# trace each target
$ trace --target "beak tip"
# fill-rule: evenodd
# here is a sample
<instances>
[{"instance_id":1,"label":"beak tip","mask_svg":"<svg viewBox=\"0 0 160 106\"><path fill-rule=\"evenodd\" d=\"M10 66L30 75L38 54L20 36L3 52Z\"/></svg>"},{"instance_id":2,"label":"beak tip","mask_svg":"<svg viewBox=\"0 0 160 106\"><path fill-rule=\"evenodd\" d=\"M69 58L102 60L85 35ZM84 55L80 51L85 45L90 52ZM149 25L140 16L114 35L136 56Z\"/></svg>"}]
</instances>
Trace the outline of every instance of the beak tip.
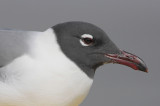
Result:
<instances>
[{"instance_id":1,"label":"beak tip","mask_svg":"<svg viewBox=\"0 0 160 106\"><path fill-rule=\"evenodd\" d=\"M142 63L138 64L138 68L137 66L138 70L148 73L148 69L144 62L140 62Z\"/></svg>"},{"instance_id":2,"label":"beak tip","mask_svg":"<svg viewBox=\"0 0 160 106\"><path fill-rule=\"evenodd\" d=\"M137 69L143 72L148 73L148 68L146 68L142 70L141 69Z\"/></svg>"},{"instance_id":3,"label":"beak tip","mask_svg":"<svg viewBox=\"0 0 160 106\"><path fill-rule=\"evenodd\" d=\"M145 72L148 73L148 69L146 69Z\"/></svg>"},{"instance_id":4,"label":"beak tip","mask_svg":"<svg viewBox=\"0 0 160 106\"><path fill-rule=\"evenodd\" d=\"M106 54L105 56L111 59L112 61L110 62L115 63L125 65L132 68L132 69L137 70L148 73L148 69L146 65L142 59L137 56L132 54L125 51L122 51L121 49L121 54L120 55L116 54Z\"/></svg>"}]
</instances>

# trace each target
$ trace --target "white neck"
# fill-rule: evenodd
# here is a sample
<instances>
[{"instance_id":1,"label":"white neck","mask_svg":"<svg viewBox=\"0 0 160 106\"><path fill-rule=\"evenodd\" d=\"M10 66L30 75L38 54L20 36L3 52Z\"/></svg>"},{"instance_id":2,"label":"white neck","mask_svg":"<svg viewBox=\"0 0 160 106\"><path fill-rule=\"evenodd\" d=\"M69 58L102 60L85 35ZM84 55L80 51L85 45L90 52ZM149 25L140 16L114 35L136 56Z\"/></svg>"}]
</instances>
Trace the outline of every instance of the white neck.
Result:
<instances>
[{"instance_id":1,"label":"white neck","mask_svg":"<svg viewBox=\"0 0 160 106\"><path fill-rule=\"evenodd\" d=\"M9 86L11 86L24 98L17 97L17 99L23 99L18 102L23 101L25 104L25 106L29 106L33 103L34 106L75 106L80 104L86 96L92 84L93 80L88 77L78 66L67 57L64 55L59 46L57 42L56 36L51 28L44 32L37 33L37 35L33 36L32 41L30 41L30 47L29 54L26 54L18 58L13 62L7 66L6 70L9 72L11 69L13 73L14 72L21 74L19 76L15 75L8 75L13 77L12 78L12 79L7 82L9 82ZM15 68L15 66L20 66L22 67ZM15 100L16 99L16 95L13 95ZM0 95L0 103L2 97ZM17 105L15 106L19 106L21 105ZM15 69L17 70L12 70ZM1 90L0 93L1 95Z\"/></svg>"}]
</instances>

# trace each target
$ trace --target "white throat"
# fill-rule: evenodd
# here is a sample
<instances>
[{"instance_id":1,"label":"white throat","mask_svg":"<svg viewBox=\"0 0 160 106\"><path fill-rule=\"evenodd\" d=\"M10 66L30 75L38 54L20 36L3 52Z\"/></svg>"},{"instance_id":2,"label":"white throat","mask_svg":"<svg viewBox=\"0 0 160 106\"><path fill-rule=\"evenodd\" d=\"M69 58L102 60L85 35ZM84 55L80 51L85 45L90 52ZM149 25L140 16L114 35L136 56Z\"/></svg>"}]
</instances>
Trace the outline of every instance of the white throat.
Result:
<instances>
[{"instance_id":1,"label":"white throat","mask_svg":"<svg viewBox=\"0 0 160 106\"><path fill-rule=\"evenodd\" d=\"M9 87L13 89L11 90L12 91L3 89L7 92L5 101L7 102L16 101L13 105L18 106L78 106L83 100L86 96L92 84L93 80L88 77L76 64L67 57L64 55L57 42L56 36L53 30L49 29L44 32L41 32L37 33L33 32L34 35L29 39L29 53L22 56L16 59L10 64L6 66L3 70L6 71L6 75L8 76L7 87L5 88ZM1 96L0 97L0 104L4 101ZM17 92L13 95L12 90L13 90ZM0 95L3 93L1 89L0 89ZM1 88L2 83L1 85L0 83L0 88ZM14 100L11 99L14 98ZM12 69L17 69L15 70ZM12 73L17 73L15 74Z\"/></svg>"}]
</instances>

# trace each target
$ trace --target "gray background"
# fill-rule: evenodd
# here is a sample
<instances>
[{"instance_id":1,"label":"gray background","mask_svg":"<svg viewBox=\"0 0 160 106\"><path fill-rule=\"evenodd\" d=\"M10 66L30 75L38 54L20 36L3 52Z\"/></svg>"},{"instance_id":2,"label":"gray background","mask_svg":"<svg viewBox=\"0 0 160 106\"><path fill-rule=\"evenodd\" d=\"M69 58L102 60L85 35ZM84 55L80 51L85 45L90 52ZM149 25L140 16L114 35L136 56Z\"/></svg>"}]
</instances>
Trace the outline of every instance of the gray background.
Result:
<instances>
[{"instance_id":1,"label":"gray background","mask_svg":"<svg viewBox=\"0 0 160 106\"><path fill-rule=\"evenodd\" d=\"M81 106L160 106L160 72L159 67L160 55L160 42L159 44L160 36L160 0L62 0L0 0L0 28L7 28L27 30L32 30L43 31L52 26L58 23L68 21L86 21L95 24L105 30L113 41L117 44L119 48L126 50L139 56L145 61L148 66L149 70L148 74L142 72L138 72L124 66L111 64L105 65L99 68L96 73L93 86L88 96Z\"/></svg>"}]
</instances>

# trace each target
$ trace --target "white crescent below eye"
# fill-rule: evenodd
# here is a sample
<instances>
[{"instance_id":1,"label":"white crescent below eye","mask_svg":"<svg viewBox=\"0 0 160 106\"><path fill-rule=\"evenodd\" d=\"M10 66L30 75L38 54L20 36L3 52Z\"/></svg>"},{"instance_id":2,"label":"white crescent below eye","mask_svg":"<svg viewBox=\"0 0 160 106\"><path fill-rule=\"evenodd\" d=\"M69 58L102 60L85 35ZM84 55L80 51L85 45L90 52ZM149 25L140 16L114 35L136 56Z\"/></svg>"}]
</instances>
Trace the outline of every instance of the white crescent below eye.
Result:
<instances>
[{"instance_id":1,"label":"white crescent below eye","mask_svg":"<svg viewBox=\"0 0 160 106\"><path fill-rule=\"evenodd\" d=\"M82 40L81 38L80 41L80 42L82 46L90 46L86 44L85 44Z\"/></svg>"},{"instance_id":2,"label":"white crescent below eye","mask_svg":"<svg viewBox=\"0 0 160 106\"><path fill-rule=\"evenodd\" d=\"M80 42L82 46L91 46L85 43L83 43L85 42L81 40L84 38L88 38L93 39L93 36L89 34L85 34L81 35L81 37Z\"/></svg>"}]
</instances>

